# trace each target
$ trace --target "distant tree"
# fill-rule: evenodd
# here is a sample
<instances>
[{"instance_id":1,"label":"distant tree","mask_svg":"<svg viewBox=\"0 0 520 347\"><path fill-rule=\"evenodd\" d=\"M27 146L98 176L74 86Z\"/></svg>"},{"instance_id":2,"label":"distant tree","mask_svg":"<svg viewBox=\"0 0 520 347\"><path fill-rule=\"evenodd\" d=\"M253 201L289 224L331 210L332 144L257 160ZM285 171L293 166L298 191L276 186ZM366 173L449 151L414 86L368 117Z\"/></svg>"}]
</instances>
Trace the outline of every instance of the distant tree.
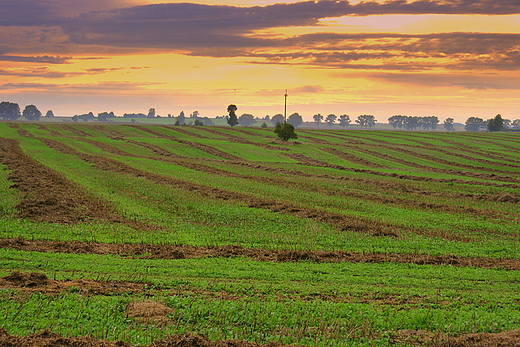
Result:
<instances>
[{"instance_id":1,"label":"distant tree","mask_svg":"<svg viewBox=\"0 0 520 347\"><path fill-rule=\"evenodd\" d=\"M227 107L227 111L229 115L228 118L227 123L232 127L233 127L239 124L236 114L237 109L238 109L236 105L232 104Z\"/></svg>"},{"instance_id":2,"label":"distant tree","mask_svg":"<svg viewBox=\"0 0 520 347\"><path fill-rule=\"evenodd\" d=\"M115 115L113 111L109 112L111 113L107 112L98 113L98 121L105 121L109 118L115 118Z\"/></svg>"},{"instance_id":3,"label":"distant tree","mask_svg":"<svg viewBox=\"0 0 520 347\"><path fill-rule=\"evenodd\" d=\"M375 117L372 115L361 115L359 116L358 116L356 121L355 122L359 124L359 125L367 128L371 127L370 128L374 126L376 122Z\"/></svg>"},{"instance_id":4,"label":"distant tree","mask_svg":"<svg viewBox=\"0 0 520 347\"><path fill-rule=\"evenodd\" d=\"M292 125L296 128L303 124L303 120L299 113L292 113L287 120L287 124L288 123Z\"/></svg>"},{"instance_id":5,"label":"distant tree","mask_svg":"<svg viewBox=\"0 0 520 347\"><path fill-rule=\"evenodd\" d=\"M515 119L517 120L513 120L511 124L511 127L514 129L520 129L520 119Z\"/></svg>"},{"instance_id":6,"label":"distant tree","mask_svg":"<svg viewBox=\"0 0 520 347\"><path fill-rule=\"evenodd\" d=\"M198 118L200 114L199 111L193 111L192 115L191 113L189 117L192 118Z\"/></svg>"},{"instance_id":7,"label":"distant tree","mask_svg":"<svg viewBox=\"0 0 520 347\"><path fill-rule=\"evenodd\" d=\"M421 117L413 116L406 116L404 119L404 128L407 130L415 130L420 126L422 122L422 118Z\"/></svg>"},{"instance_id":8,"label":"distant tree","mask_svg":"<svg viewBox=\"0 0 520 347\"><path fill-rule=\"evenodd\" d=\"M177 120L175 124L176 125L181 125L185 123L185 115L183 111L182 110L177 118Z\"/></svg>"},{"instance_id":9,"label":"distant tree","mask_svg":"<svg viewBox=\"0 0 520 347\"><path fill-rule=\"evenodd\" d=\"M329 114L326 118L325 120L328 125L331 126L334 124L337 118L337 116L333 114Z\"/></svg>"},{"instance_id":10,"label":"distant tree","mask_svg":"<svg viewBox=\"0 0 520 347\"><path fill-rule=\"evenodd\" d=\"M142 113L133 113L129 114L125 113L124 115L123 113L123 118L145 118L148 116Z\"/></svg>"},{"instance_id":11,"label":"distant tree","mask_svg":"<svg viewBox=\"0 0 520 347\"><path fill-rule=\"evenodd\" d=\"M271 118L271 124L272 122L274 126L275 125L279 123L284 123L284 116L281 114L277 114Z\"/></svg>"},{"instance_id":12,"label":"distant tree","mask_svg":"<svg viewBox=\"0 0 520 347\"><path fill-rule=\"evenodd\" d=\"M286 141L290 139L297 139L297 134L295 133L295 129L293 125L288 123L277 123L274 131L278 136L281 140Z\"/></svg>"},{"instance_id":13,"label":"distant tree","mask_svg":"<svg viewBox=\"0 0 520 347\"><path fill-rule=\"evenodd\" d=\"M0 103L0 117L4 119L5 120L16 120L20 118L21 114L19 105L17 103L13 103L4 101Z\"/></svg>"},{"instance_id":14,"label":"distant tree","mask_svg":"<svg viewBox=\"0 0 520 347\"><path fill-rule=\"evenodd\" d=\"M55 117L53 112L52 110L48 110L46 113L45 117L48 118L53 118Z\"/></svg>"},{"instance_id":15,"label":"distant tree","mask_svg":"<svg viewBox=\"0 0 520 347\"><path fill-rule=\"evenodd\" d=\"M35 105L27 105L24 109L22 114L24 118L30 121L38 121L40 118L42 114Z\"/></svg>"},{"instance_id":16,"label":"distant tree","mask_svg":"<svg viewBox=\"0 0 520 347\"><path fill-rule=\"evenodd\" d=\"M199 119L195 119L194 123L192 124L195 126L204 126L204 122L203 121Z\"/></svg>"},{"instance_id":17,"label":"distant tree","mask_svg":"<svg viewBox=\"0 0 520 347\"><path fill-rule=\"evenodd\" d=\"M389 124L395 129L397 128L402 129L405 125L405 121L407 117L408 116L399 115L395 115L389 118L388 117Z\"/></svg>"},{"instance_id":18,"label":"distant tree","mask_svg":"<svg viewBox=\"0 0 520 347\"><path fill-rule=\"evenodd\" d=\"M313 119L317 126L319 127L320 124L324 117L320 114L317 114L313 116Z\"/></svg>"},{"instance_id":19,"label":"distant tree","mask_svg":"<svg viewBox=\"0 0 520 347\"><path fill-rule=\"evenodd\" d=\"M425 117L420 117L423 119L422 120L421 124L424 130L434 130L436 129L439 122L439 121L438 117L434 116L429 116Z\"/></svg>"},{"instance_id":20,"label":"distant tree","mask_svg":"<svg viewBox=\"0 0 520 347\"><path fill-rule=\"evenodd\" d=\"M256 122L255 118L250 114L244 114L240 116L238 120L239 124L243 125L244 126L249 126L255 124Z\"/></svg>"},{"instance_id":21,"label":"distant tree","mask_svg":"<svg viewBox=\"0 0 520 347\"><path fill-rule=\"evenodd\" d=\"M88 112L90 113L79 115L74 115L72 118L73 122L74 121L82 120L86 122L90 120L95 119L93 112Z\"/></svg>"},{"instance_id":22,"label":"distant tree","mask_svg":"<svg viewBox=\"0 0 520 347\"><path fill-rule=\"evenodd\" d=\"M446 131L455 131L454 124L454 119L452 118L447 118L444 122L444 124L443 125Z\"/></svg>"},{"instance_id":23,"label":"distant tree","mask_svg":"<svg viewBox=\"0 0 520 347\"><path fill-rule=\"evenodd\" d=\"M486 124L482 118L475 117L471 117L467 119L465 125L465 130L468 131L479 131L484 128L485 128Z\"/></svg>"},{"instance_id":24,"label":"distant tree","mask_svg":"<svg viewBox=\"0 0 520 347\"><path fill-rule=\"evenodd\" d=\"M271 116L267 115L262 119L267 122L268 121L270 121L270 117Z\"/></svg>"},{"instance_id":25,"label":"distant tree","mask_svg":"<svg viewBox=\"0 0 520 347\"><path fill-rule=\"evenodd\" d=\"M207 117L202 117L204 118L200 118L198 119L203 121L201 122L205 123L203 124L207 126L211 125L214 125L214 123L211 119Z\"/></svg>"},{"instance_id":26,"label":"distant tree","mask_svg":"<svg viewBox=\"0 0 520 347\"><path fill-rule=\"evenodd\" d=\"M266 128L269 126L264 122L263 124L262 122L261 128Z\"/></svg>"},{"instance_id":27,"label":"distant tree","mask_svg":"<svg viewBox=\"0 0 520 347\"><path fill-rule=\"evenodd\" d=\"M154 118L156 114L156 112L155 108L150 108L147 115L147 118Z\"/></svg>"},{"instance_id":28,"label":"distant tree","mask_svg":"<svg viewBox=\"0 0 520 347\"><path fill-rule=\"evenodd\" d=\"M345 115L340 115L339 120L339 125L343 127L344 127L348 126L351 122L349 115L343 114Z\"/></svg>"},{"instance_id":29,"label":"distant tree","mask_svg":"<svg viewBox=\"0 0 520 347\"><path fill-rule=\"evenodd\" d=\"M511 128L512 124L511 120L507 119L503 119L503 121L504 129L508 129Z\"/></svg>"},{"instance_id":30,"label":"distant tree","mask_svg":"<svg viewBox=\"0 0 520 347\"><path fill-rule=\"evenodd\" d=\"M496 131L500 131L504 130L504 120L503 120L501 115L499 114L496 115L496 116L488 121L487 126L488 131L492 132Z\"/></svg>"}]
</instances>

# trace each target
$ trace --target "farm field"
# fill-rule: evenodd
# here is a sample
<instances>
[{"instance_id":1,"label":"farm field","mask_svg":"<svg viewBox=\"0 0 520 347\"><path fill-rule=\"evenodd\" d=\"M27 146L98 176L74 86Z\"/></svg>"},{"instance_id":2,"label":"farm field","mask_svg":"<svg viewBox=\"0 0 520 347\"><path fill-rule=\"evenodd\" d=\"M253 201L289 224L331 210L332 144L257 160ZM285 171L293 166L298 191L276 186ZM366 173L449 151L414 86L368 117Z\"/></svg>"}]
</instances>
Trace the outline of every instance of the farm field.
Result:
<instances>
[{"instance_id":1,"label":"farm field","mask_svg":"<svg viewBox=\"0 0 520 347\"><path fill-rule=\"evenodd\" d=\"M121 124L0 122L0 329L0 347L35 343L60 346L227 346L289 345L308 346L509 346L520 341L520 133L423 132L297 129L298 140L284 143L276 139L272 129Z\"/></svg>"}]
</instances>

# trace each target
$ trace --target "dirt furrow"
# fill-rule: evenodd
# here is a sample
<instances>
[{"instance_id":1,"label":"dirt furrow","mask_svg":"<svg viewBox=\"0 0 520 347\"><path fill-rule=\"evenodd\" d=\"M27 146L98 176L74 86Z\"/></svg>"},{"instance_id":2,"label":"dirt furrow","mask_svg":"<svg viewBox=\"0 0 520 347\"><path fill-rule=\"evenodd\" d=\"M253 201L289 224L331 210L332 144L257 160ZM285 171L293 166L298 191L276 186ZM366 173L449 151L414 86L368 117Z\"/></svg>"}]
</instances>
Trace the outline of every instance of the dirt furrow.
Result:
<instances>
[{"instance_id":1,"label":"dirt furrow","mask_svg":"<svg viewBox=\"0 0 520 347\"><path fill-rule=\"evenodd\" d=\"M119 223L130 224L135 227L136 223L130 222L117 215L108 207L107 203L100 199L89 196L77 186L58 173L26 155L21 149L16 140L0 138L0 160L11 172L7 178L14 183L12 187L18 188L23 194L23 200L15 207L19 210L18 217L23 218L29 218L35 221L42 221L66 224L80 223L89 220L99 219Z\"/></svg>"},{"instance_id":2,"label":"dirt furrow","mask_svg":"<svg viewBox=\"0 0 520 347\"><path fill-rule=\"evenodd\" d=\"M473 257L464 257L452 255L395 254L385 253L362 253L342 251L276 250L246 248L236 245L213 247L199 247L180 245L128 244L97 243L93 242L28 240L20 238L0 239L0 248L9 248L23 251L55 253L114 255L125 257L148 259L172 259L211 258L225 258L246 257L256 261L275 262L289 262L308 261L320 263L326 262L335 263L343 262L358 263L395 263L425 265L449 265L457 267L476 267L490 269L504 269L510 271L520 271L520 259L504 259Z\"/></svg>"},{"instance_id":3,"label":"dirt furrow","mask_svg":"<svg viewBox=\"0 0 520 347\"><path fill-rule=\"evenodd\" d=\"M213 155L226 159L231 160L241 160L241 158L228 153L222 151L214 147L194 142L180 139L160 133L150 129L143 126L131 125L125 125L127 126L136 128L140 130L148 133L160 138L164 138L176 142L188 145L192 147Z\"/></svg>"}]
</instances>

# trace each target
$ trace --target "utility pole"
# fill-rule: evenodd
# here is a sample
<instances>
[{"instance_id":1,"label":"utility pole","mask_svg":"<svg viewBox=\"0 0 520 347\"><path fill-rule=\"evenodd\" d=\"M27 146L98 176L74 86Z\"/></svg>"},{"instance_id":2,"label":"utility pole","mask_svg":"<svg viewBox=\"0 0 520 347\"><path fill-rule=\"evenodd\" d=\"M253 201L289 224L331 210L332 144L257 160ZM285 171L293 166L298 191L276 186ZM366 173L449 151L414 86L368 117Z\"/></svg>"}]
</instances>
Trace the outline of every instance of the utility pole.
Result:
<instances>
[{"instance_id":1,"label":"utility pole","mask_svg":"<svg viewBox=\"0 0 520 347\"><path fill-rule=\"evenodd\" d=\"M285 90L284 101L285 99L284 106L284 123L287 123L287 115L286 117L287 109L287 98L288 96L287 89Z\"/></svg>"}]
</instances>

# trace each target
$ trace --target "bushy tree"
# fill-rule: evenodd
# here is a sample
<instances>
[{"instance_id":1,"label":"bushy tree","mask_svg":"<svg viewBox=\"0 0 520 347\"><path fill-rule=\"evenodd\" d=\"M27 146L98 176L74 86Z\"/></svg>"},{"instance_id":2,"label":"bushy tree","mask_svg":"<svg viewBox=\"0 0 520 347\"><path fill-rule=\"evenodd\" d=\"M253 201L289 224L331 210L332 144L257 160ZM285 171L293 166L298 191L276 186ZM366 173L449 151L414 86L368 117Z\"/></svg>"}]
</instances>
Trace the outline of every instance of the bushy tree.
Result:
<instances>
[{"instance_id":1,"label":"bushy tree","mask_svg":"<svg viewBox=\"0 0 520 347\"><path fill-rule=\"evenodd\" d=\"M277 114L271 118L271 121L273 125L275 125L279 123L284 123L284 116L281 114Z\"/></svg>"},{"instance_id":2,"label":"bushy tree","mask_svg":"<svg viewBox=\"0 0 520 347\"><path fill-rule=\"evenodd\" d=\"M48 110L46 113L45 117L48 118L54 118L54 114L52 110Z\"/></svg>"},{"instance_id":3,"label":"bushy tree","mask_svg":"<svg viewBox=\"0 0 520 347\"><path fill-rule=\"evenodd\" d=\"M297 139L297 134L295 133L295 129L293 125L288 123L277 123L274 131L278 136L281 140L286 141L290 139Z\"/></svg>"},{"instance_id":4,"label":"bushy tree","mask_svg":"<svg viewBox=\"0 0 520 347\"><path fill-rule=\"evenodd\" d=\"M465 125L465 130L468 131L479 131L485 127L486 125L485 121L481 118L477 117L471 117L467 119Z\"/></svg>"},{"instance_id":5,"label":"bushy tree","mask_svg":"<svg viewBox=\"0 0 520 347\"><path fill-rule=\"evenodd\" d=\"M407 116L399 115L395 115L389 118L388 119L389 123L394 129L398 128L401 129L404 127Z\"/></svg>"},{"instance_id":6,"label":"bushy tree","mask_svg":"<svg viewBox=\"0 0 520 347\"><path fill-rule=\"evenodd\" d=\"M288 123L294 126L295 128L301 126L299 125L303 124L303 120L299 113L294 113L287 119L287 123Z\"/></svg>"},{"instance_id":7,"label":"bushy tree","mask_svg":"<svg viewBox=\"0 0 520 347\"><path fill-rule=\"evenodd\" d=\"M27 105L24 109L22 114L24 118L30 121L38 121L40 118L42 114L35 105Z\"/></svg>"},{"instance_id":8,"label":"bushy tree","mask_svg":"<svg viewBox=\"0 0 520 347\"><path fill-rule=\"evenodd\" d=\"M256 123L256 121L253 115L249 114L242 114L238 119L239 124L243 125L244 126L248 126L252 125Z\"/></svg>"},{"instance_id":9,"label":"bushy tree","mask_svg":"<svg viewBox=\"0 0 520 347\"><path fill-rule=\"evenodd\" d=\"M343 114L345 115L340 115L339 120L339 125L343 127L344 127L348 126L351 122L349 115Z\"/></svg>"},{"instance_id":10,"label":"bushy tree","mask_svg":"<svg viewBox=\"0 0 520 347\"><path fill-rule=\"evenodd\" d=\"M13 103L4 101L0 103L0 117L4 119L5 120L16 120L20 118L21 114L19 105L17 103Z\"/></svg>"},{"instance_id":11,"label":"bushy tree","mask_svg":"<svg viewBox=\"0 0 520 347\"><path fill-rule=\"evenodd\" d=\"M430 116L426 117L420 117L421 119L421 124L424 130L434 130L436 129L439 122L439 120L437 116Z\"/></svg>"},{"instance_id":12,"label":"bushy tree","mask_svg":"<svg viewBox=\"0 0 520 347\"><path fill-rule=\"evenodd\" d=\"M454 119L452 118L447 118L444 122L444 124L443 125L446 131L453 131L455 130L454 125Z\"/></svg>"},{"instance_id":13,"label":"bushy tree","mask_svg":"<svg viewBox=\"0 0 520 347\"><path fill-rule=\"evenodd\" d=\"M185 115L183 111L182 110L177 118L175 125L183 125L185 122Z\"/></svg>"},{"instance_id":14,"label":"bushy tree","mask_svg":"<svg viewBox=\"0 0 520 347\"><path fill-rule=\"evenodd\" d=\"M513 120L511 124L511 127L514 129L520 129L520 119L515 119L517 120Z\"/></svg>"},{"instance_id":15,"label":"bushy tree","mask_svg":"<svg viewBox=\"0 0 520 347\"><path fill-rule=\"evenodd\" d=\"M488 131L492 132L497 131L502 131L504 128L504 120L503 120L501 115L499 114L498 113L495 117L489 120L487 125Z\"/></svg>"},{"instance_id":16,"label":"bushy tree","mask_svg":"<svg viewBox=\"0 0 520 347\"><path fill-rule=\"evenodd\" d=\"M333 114L329 114L329 116L328 114L325 120L328 125L331 126L334 124L337 118L337 116Z\"/></svg>"},{"instance_id":17,"label":"bushy tree","mask_svg":"<svg viewBox=\"0 0 520 347\"><path fill-rule=\"evenodd\" d=\"M361 126L363 126L367 128L370 127L370 128L374 126L376 122L376 120L374 116L372 115L361 115L357 117L356 123L357 123Z\"/></svg>"},{"instance_id":18,"label":"bushy tree","mask_svg":"<svg viewBox=\"0 0 520 347\"><path fill-rule=\"evenodd\" d=\"M320 114L317 114L313 116L313 119L317 126L319 127L320 124L324 117Z\"/></svg>"},{"instance_id":19,"label":"bushy tree","mask_svg":"<svg viewBox=\"0 0 520 347\"><path fill-rule=\"evenodd\" d=\"M147 115L147 118L154 118L156 114L156 112L155 108L150 108Z\"/></svg>"},{"instance_id":20,"label":"bushy tree","mask_svg":"<svg viewBox=\"0 0 520 347\"><path fill-rule=\"evenodd\" d=\"M236 105L232 104L231 104L227 107L227 111L229 115L228 118L227 123L232 127L233 127L239 124L236 114L237 109L238 109Z\"/></svg>"}]
</instances>

